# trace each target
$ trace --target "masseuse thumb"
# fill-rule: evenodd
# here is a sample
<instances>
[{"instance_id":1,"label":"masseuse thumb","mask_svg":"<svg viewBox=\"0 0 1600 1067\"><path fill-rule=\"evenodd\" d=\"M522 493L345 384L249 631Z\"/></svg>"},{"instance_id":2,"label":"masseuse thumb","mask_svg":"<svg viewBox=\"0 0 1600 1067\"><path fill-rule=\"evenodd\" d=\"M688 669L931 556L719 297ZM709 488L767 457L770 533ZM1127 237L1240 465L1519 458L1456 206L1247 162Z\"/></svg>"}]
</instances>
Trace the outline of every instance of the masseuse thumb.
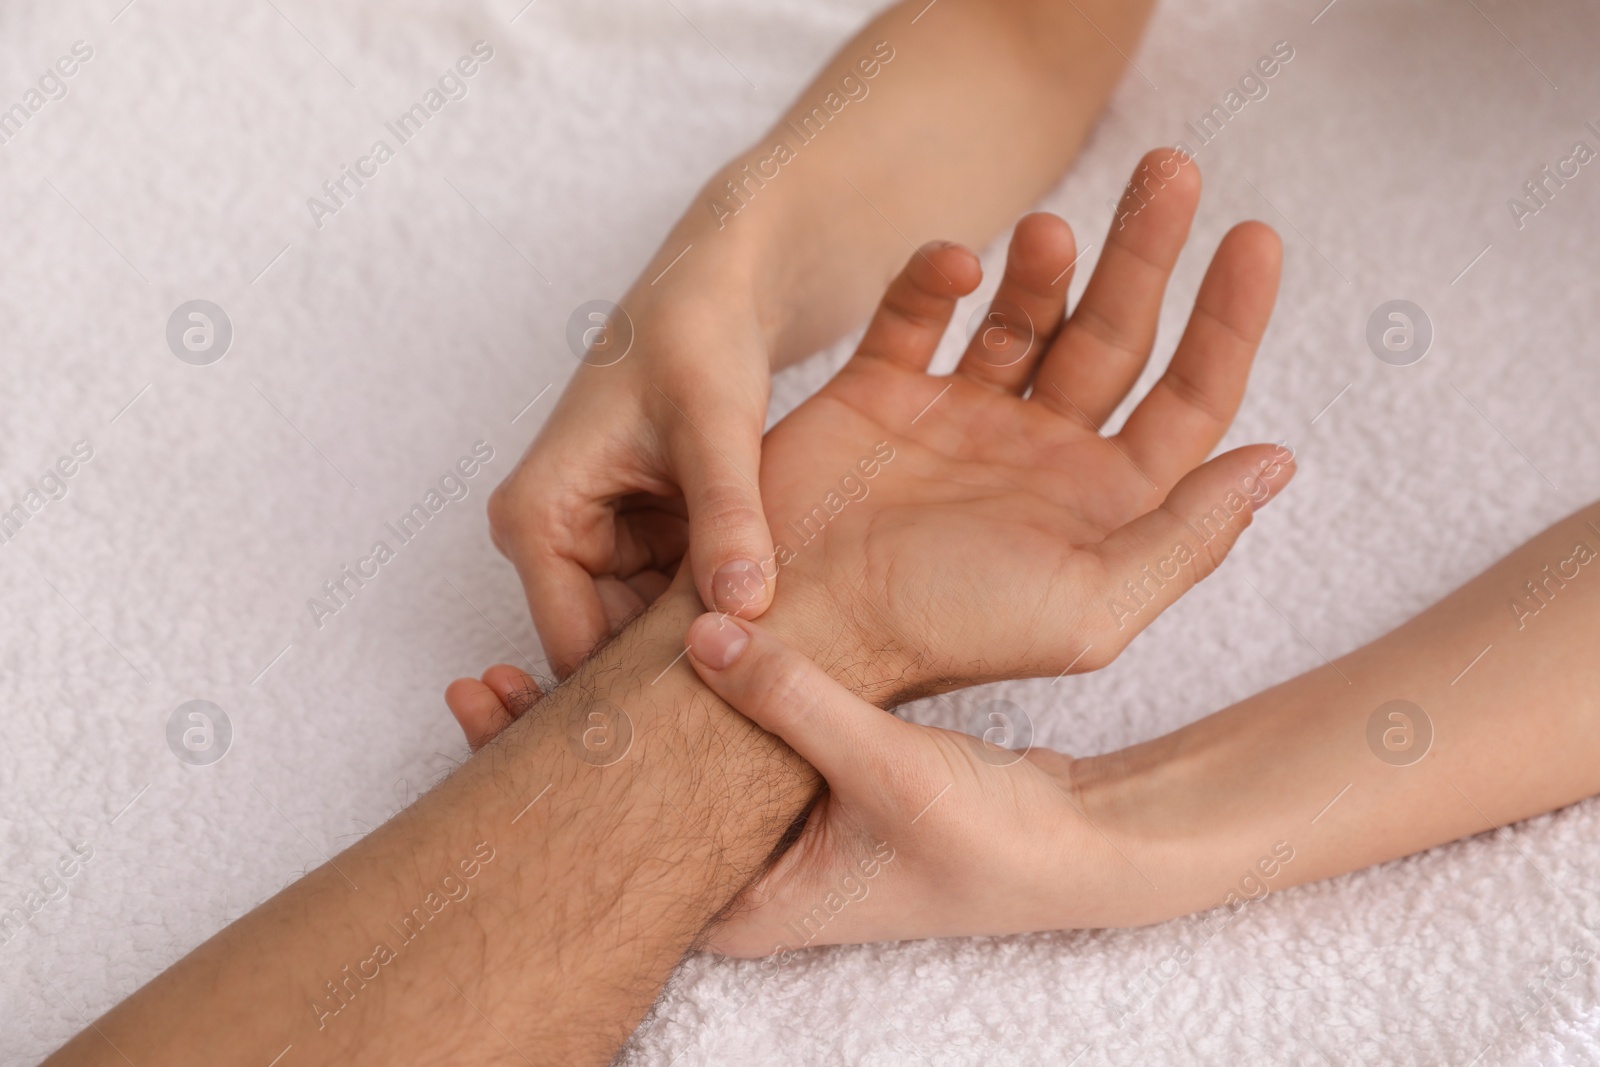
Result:
<instances>
[{"instance_id":1,"label":"masseuse thumb","mask_svg":"<svg viewBox=\"0 0 1600 1067\"><path fill-rule=\"evenodd\" d=\"M670 449L689 515L689 562L702 603L710 609L751 618L761 615L771 603L777 572L773 544L762 507L758 485L761 441L760 424L746 426L732 417L722 423L688 428L675 436Z\"/></svg>"},{"instance_id":2,"label":"masseuse thumb","mask_svg":"<svg viewBox=\"0 0 1600 1067\"><path fill-rule=\"evenodd\" d=\"M702 679L722 699L768 732L775 734L818 771L838 791L882 780L885 761L906 753L906 723L853 695L812 661L757 625L709 612L696 619L688 633L689 660Z\"/></svg>"}]
</instances>

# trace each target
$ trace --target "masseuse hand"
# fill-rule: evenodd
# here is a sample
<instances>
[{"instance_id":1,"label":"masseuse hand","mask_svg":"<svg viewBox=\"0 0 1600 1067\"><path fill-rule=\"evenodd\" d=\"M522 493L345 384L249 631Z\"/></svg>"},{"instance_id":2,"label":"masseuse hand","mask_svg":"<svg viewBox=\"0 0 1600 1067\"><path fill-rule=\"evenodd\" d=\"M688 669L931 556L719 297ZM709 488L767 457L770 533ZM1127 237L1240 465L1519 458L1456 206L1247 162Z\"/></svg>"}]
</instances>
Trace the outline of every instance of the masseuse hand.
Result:
<instances>
[{"instance_id":1,"label":"masseuse hand","mask_svg":"<svg viewBox=\"0 0 1600 1067\"><path fill-rule=\"evenodd\" d=\"M768 349L746 281L714 255L689 256L651 285L667 261L654 263L621 303L627 313L589 331L591 349L530 449L490 499L492 540L518 569L543 647L556 674L563 677L624 619L660 593L686 549L701 602L754 617L767 607L773 590L756 565L773 555L758 489L759 453L769 392Z\"/></svg>"},{"instance_id":2,"label":"masseuse hand","mask_svg":"<svg viewBox=\"0 0 1600 1067\"><path fill-rule=\"evenodd\" d=\"M1122 836L1117 818L1099 812L1100 789L1079 782L1077 761L1050 750L1013 751L968 735L904 722L848 692L819 667L756 624L711 613L699 617L689 631L689 657L700 677L718 696L785 742L829 783L796 842L740 899L726 921L709 935L708 947L728 955L754 957L816 945L1142 924L1168 917L1170 906L1127 854L1139 852L1136 839Z\"/></svg>"}]
</instances>

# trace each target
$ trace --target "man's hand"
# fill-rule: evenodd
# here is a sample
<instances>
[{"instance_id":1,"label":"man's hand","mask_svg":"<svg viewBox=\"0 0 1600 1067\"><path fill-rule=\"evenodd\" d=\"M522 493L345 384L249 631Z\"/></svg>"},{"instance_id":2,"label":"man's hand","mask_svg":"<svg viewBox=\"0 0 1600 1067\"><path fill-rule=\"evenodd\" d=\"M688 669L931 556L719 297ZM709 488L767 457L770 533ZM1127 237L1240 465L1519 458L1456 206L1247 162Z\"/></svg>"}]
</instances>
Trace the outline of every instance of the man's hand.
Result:
<instances>
[{"instance_id":1,"label":"man's hand","mask_svg":"<svg viewBox=\"0 0 1600 1067\"><path fill-rule=\"evenodd\" d=\"M1169 604L1216 568L1252 517L1294 474L1288 450L1264 445L1242 447L1206 462L1236 412L1275 298L1281 249L1274 232L1257 222L1236 226L1220 243L1171 364L1113 437L1098 432L1138 379L1153 346L1162 297L1197 206L1200 179L1192 159L1161 149L1142 160L1085 294L1070 317L1063 316L1076 248L1070 228L1055 215L1031 215L1018 224L992 311L951 377L925 373L957 299L976 288L982 274L974 254L958 245L930 245L919 251L890 286L854 357L831 381L769 432L761 458L761 486L775 551L762 565L792 589L770 611L768 625L876 704L892 704L918 695L986 681L1096 669L1108 663ZM451 708L473 718L521 675L499 685L463 680L451 688ZM719 597L722 609L736 608L742 591L759 607L770 581Z\"/></svg>"},{"instance_id":2,"label":"man's hand","mask_svg":"<svg viewBox=\"0 0 1600 1067\"><path fill-rule=\"evenodd\" d=\"M1287 450L1248 445L1205 463L1236 412L1275 298L1281 250L1275 234L1261 223L1242 223L1224 238L1202 284L1192 316L1167 371L1111 438L1098 431L1138 378L1153 345L1164 287L1186 237L1198 198L1198 171L1181 153L1149 154L1135 173L1142 207L1121 214L1078 308L1062 321L1075 247L1070 228L1054 215L1031 215L1018 224L989 327L976 332L953 376L935 377L925 372L957 299L979 285L977 257L959 245L924 246L894 280L852 360L818 393L771 430L762 453L762 488L786 594L766 617L775 633L801 635L792 618L837 618L821 645L799 647L877 704L984 681L1095 669L1108 663L1169 604L1216 568L1258 507L1286 483L1293 470Z\"/></svg>"}]
</instances>

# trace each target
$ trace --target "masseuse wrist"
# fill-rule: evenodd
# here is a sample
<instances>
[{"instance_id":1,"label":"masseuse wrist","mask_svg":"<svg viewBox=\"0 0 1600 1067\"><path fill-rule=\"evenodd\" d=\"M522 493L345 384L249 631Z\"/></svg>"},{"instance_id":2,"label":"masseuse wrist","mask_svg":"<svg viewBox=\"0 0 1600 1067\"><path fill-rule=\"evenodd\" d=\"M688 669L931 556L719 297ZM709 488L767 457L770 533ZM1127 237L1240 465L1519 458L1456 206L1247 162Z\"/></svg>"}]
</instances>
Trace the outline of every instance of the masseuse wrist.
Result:
<instances>
[{"instance_id":1,"label":"masseuse wrist","mask_svg":"<svg viewBox=\"0 0 1600 1067\"><path fill-rule=\"evenodd\" d=\"M1249 717L1226 712L1215 714L1172 733L1118 751L1073 761L1071 775L1076 802L1137 866L1142 875L1136 898L1129 901L1131 923L1159 922L1254 898L1282 883L1281 871L1303 843L1294 832L1306 822L1300 815L1293 781L1280 781L1286 762L1281 746L1292 739L1259 737ZM1270 804L1261 799L1267 792L1277 799Z\"/></svg>"},{"instance_id":2,"label":"masseuse wrist","mask_svg":"<svg viewBox=\"0 0 1600 1067\"><path fill-rule=\"evenodd\" d=\"M721 314L750 319L759 332L763 357L782 345L797 311L788 292L781 286L782 235L753 212L736 226L719 220L706 206L715 199L716 190L737 171L736 165L718 172L699 190L632 287L623 303L636 319L671 313L684 305L715 309ZM797 250L791 246L786 253L793 256Z\"/></svg>"},{"instance_id":3,"label":"masseuse wrist","mask_svg":"<svg viewBox=\"0 0 1600 1067\"><path fill-rule=\"evenodd\" d=\"M855 315L840 305L837 286L827 280L843 270L859 270L862 255L871 256L868 245L844 239L837 224L840 204L849 204L857 194L848 183L825 168L787 174L786 179L757 186L751 173L759 171L770 146L757 145L724 164L698 191L639 283L646 286L679 251L690 248L668 278L696 258L701 262L692 285L677 285L677 293L712 294L742 311L748 309L758 323L774 371L803 359L829 343Z\"/></svg>"},{"instance_id":4,"label":"masseuse wrist","mask_svg":"<svg viewBox=\"0 0 1600 1067\"><path fill-rule=\"evenodd\" d=\"M1082 915L1079 901L1056 898L1067 913L1059 918L1059 925L1137 926L1163 921L1177 914L1171 891L1170 828L1164 814L1170 783L1166 764L1135 747L1092 757L1041 760L1054 772L1066 806L1057 825L1067 829L1085 821L1095 831L1091 841L1104 841L1110 849L1100 854L1100 878L1108 889L1103 907L1110 909L1104 914ZM1047 876L1071 885L1076 872L1070 869ZM1078 863L1078 857L1051 849L1069 868Z\"/></svg>"}]
</instances>

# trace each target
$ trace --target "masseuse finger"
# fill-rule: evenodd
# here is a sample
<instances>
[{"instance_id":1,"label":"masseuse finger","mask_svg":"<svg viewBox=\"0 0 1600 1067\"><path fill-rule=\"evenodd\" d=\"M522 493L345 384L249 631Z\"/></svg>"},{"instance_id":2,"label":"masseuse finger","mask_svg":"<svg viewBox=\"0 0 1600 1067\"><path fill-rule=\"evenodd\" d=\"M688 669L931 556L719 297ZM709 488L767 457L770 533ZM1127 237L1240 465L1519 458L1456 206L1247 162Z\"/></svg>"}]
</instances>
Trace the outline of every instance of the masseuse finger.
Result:
<instances>
[{"instance_id":1,"label":"masseuse finger","mask_svg":"<svg viewBox=\"0 0 1600 1067\"><path fill-rule=\"evenodd\" d=\"M582 564L558 552L533 550L519 552L511 557L525 589L533 621L542 646L558 678L564 678L576 668L596 645L610 634L611 630L593 575Z\"/></svg>"},{"instance_id":2,"label":"masseuse finger","mask_svg":"<svg viewBox=\"0 0 1600 1067\"><path fill-rule=\"evenodd\" d=\"M955 373L1015 392L1022 390L1061 325L1076 247L1071 229L1063 219L1047 212L1027 215L1015 227L1008 251L1005 274Z\"/></svg>"},{"instance_id":3,"label":"masseuse finger","mask_svg":"<svg viewBox=\"0 0 1600 1067\"><path fill-rule=\"evenodd\" d=\"M891 281L857 349L856 359L879 359L912 370L925 371L947 327L957 300L975 289L983 277L978 257L965 247L947 242L932 242L917 249L901 272Z\"/></svg>"},{"instance_id":4,"label":"masseuse finger","mask_svg":"<svg viewBox=\"0 0 1600 1067\"><path fill-rule=\"evenodd\" d=\"M626 623L656 600L670 584L670 579L660 571L645 570L624 580L602 575L595 579L595 586L603 606L611 633L619 632Z\"/></svg>"},{"instance_id":5,"label":"masseuse finger","mask_svg":"<svg viewBox=\"0 0 1600 1067\"><path fill-rule=\"evenodd\" d=\"M836 682L816 664L759 627L709 612L695 620L688 633L689 659L699 675L714 692L762 728L778 736L822 774L836 793L864 789L871 795L882 790L884 782L902 779L896 768L914 764L916 751L908 724L861 700Z\"/></svg>"},{"instance_id":6,"label":"masseuse finger","mask_svg":"<svg viewBox=\"0 0 1600 1067\"><path fill-rule=\"evenodd\" d=\"M581 488L561 480L561 473L573 466L565 457L549 455L537 441L512 475L493 491L488 506L492 542L513 564L522 583L541 644L558 678L567 676L610 631L593 576L609 570L615 538L613 512L605 489Z\"/></svg>"},{"instance_id":7,"label":"masseuse finger","mask_svg":"<svg viewBox=\"0 0 1600 1067\"><path fill-rule=\"evenodd\" d=\"M1264 506L1290 481L1295 469L1291 451L1280 446L1250 445L1226 453L1200 466L1176 484L1161 506L1125 525L1089 549L1101 559L1107 594L1095 662L1114 654L1175 601L1216 570L1252 519L1254 510Z\"/></svg>"},{"instance_id":8,"label":"masseuse finger","mask_svg":"<svg viewBox=\"0 0 1600 1067\"><path fill-rule=\"evenodd\" d=\"M1282 254L1281 244L1274 230L1256 221L1235 226L1223 239L1203 281L1185 332L1165 373L1133 411L1116 438L1129 458L1160 486L1170 485L1210 454L1231 423L1242 400L1250 370L1276 298Z\"/></svg>"},{"instance_id":9,"label":"masseuse finger","mask_svg":"<svg viewBox=\"0 0 1600 1067\"><path fill-rule=\"evenodd\" d=\"M747 617L758 617L770 605L776 579L775 554L761 501L758 484L762 427L759 418L746 418L741 411L706 408L690 413L678 408L666 445L689 512L689 561L703 605Z\"/></svg>"},{"instance_id":10,"label":"masseuse finger","mask_svg":"<svg viewBox=\"0 0 1600 1067\"><path fill-rule=\"evenodd\" d=\"M648 506L629 507L619 502L613 528L614 544L612 556L614 573L624 578L648 570L665 571L681 559L688 547L689 530L685 518L663 508Z\"/></svg>"},{"instance_id":11,"label":"masseuse finger","mask_svg":"<svg viewBox=\"0 0 1600 1067\"><path fill-rule=\"evenodd\" d=\"M1040 367L1031 398L1098 431L1137 380L1153 348L1165 287L1186 239L1200 194L1199 172L1192 159L1175 149L1151 151L1139 163L1123 196L1095 270L1081 298Z\"/></svg>"}]
</instances>

